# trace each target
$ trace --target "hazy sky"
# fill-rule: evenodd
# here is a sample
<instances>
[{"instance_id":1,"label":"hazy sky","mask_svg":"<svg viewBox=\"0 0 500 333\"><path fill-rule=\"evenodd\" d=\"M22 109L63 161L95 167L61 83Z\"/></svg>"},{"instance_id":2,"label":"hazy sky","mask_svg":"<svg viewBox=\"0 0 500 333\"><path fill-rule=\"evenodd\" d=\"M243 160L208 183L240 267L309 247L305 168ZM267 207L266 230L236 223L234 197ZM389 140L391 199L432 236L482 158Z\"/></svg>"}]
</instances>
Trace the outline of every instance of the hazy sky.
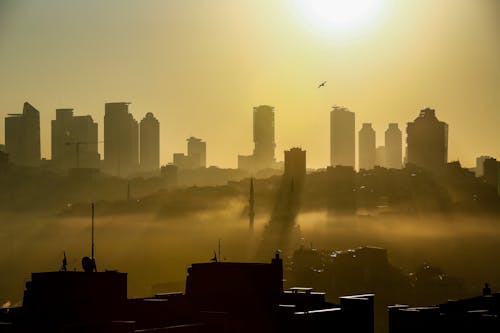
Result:
<instances>
[{"instance_id":1,"label":"hazy sky","mask_svg":"<svg viewBox=\"0 0 500 333\"><path fill-rule=\"evenodd\" d=\"M321 8L316 14L310 10L311 0L194 0L134 1L0 0L0 117L21 111L23 101L30 101L41 113L42 156L50 158L50 120L55 119L55 108L72 107L77 115L91 114L98 123L101 140L105 102L120 101L131 102L130 110L138 121L148 112L153 112L160 121L162 163L171 162L173 152L186 152L186 138L193 135L206 140L208 165L237 167L237 154L250 154L252 150L252 107L263 103L276 107L276 155L281 161L284 150L297 145L307 150L308 167L325 167L329 162L329 112L332 105L343 105L356 112L356 129L364 122L372 122L377 133L377 145L383 145L383 134L389 122L398 122L402 131L424 106L435 108L438 118L449 123L449 160L460 159L463 165L472 166L476 156L487 154L500 158L500 0L372 0L378 4L367 13L351 11L340 17L356 17L351 21L332 25L343 8ZM0 126L0 142L4 142L4 120ZM317 84L324 80L329 81L326 87L317 90Z\"/></svg>"}]
</instances>

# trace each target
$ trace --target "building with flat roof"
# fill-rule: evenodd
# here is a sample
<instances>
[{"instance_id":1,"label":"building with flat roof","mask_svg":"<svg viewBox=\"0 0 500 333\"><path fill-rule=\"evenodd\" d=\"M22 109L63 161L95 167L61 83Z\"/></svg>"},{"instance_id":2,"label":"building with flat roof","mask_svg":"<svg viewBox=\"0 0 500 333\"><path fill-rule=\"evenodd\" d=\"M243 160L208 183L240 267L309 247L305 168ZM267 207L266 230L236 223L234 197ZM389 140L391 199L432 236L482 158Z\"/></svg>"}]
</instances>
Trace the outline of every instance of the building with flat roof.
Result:
<instances>
[{"instance_id":1,"label":"building with flat roof","mask_svg":"<svg viewBox=\"0 0 500 333\"><path fill-rule=\"evenodd\" d=\"M274 168L276 163L275 156L275 149L276 145L275 140L275 111L274 107L267 105L261 105L253 108L253 133L254 149L252 155L238 155L238 168L246 171L254 172L265 169Z\"/></svg>"},{"instance_id":2,"label":"building with flat roof","mask_svg":"<svg viewBox=\"0 0 500 333\"><path fill-rule=\"evenodd\" d=\"M128 107L130 103L120 102L105 104L104 128L104 171L111 175L122 177L128 177L138 171L139 165L139 130L138 123L129 111Z\"/></svg>"},{"instance_id":3,"label":"building with flat roof","mask_svg":"<svg viewBox=\"0 0 500 333\"><path fill-rule=\"evenodd\" d=\"M330 166L346 166L355 167L355 113L348 110L347 108L335 106L330 113Z\"/></svg>"},{"instance_id":4,"label":"building with flat roof","mask_svg":"<svg viewBox=\"0 0 500 333\"><path fill-rule=\"evenodd\" d=\"M414 121L407 124L407 164L412 164L421 167L430 171L438 171L447 163L448 155L448 125L444 122L438 120L433 109L427 108L420 111L419 115Z\"/></svg>"},{"instance_id":5,"label":"building with flat roof","mask_svg":"<svg viewBox=\"0 0 500 333\"><path fill-rule=\"evenodd\" d=\"M195 137L191 137L187 139L187 155L180 153L173 153L173 164L179 168L179 170L188 169L193 169L206 168L206 143L201 139Z\"/></svg>"},{"instance_id":6,"label":"building with flat roof","mask_svg":"<svg viewBox=\"0 0 500 333\"><path fill-rule=\"evenodd\" d=\"M398 123L390 123L387 130L385 132L385 165L380 165L387 168L398 169L402 169L402 132L398 127Z\"/></svg>"},{"instance_id":7,"label":"building with flat roof","mask_svg":"<svg viewBox=\"0 0 500 333\"><path fill-rule=\"evenodd\" d=\"M66 170L70 168L86 168L99 169L100 157L98 151L98 124L94 121L90 115L84 116L74 116L73 109L56 109L56 119L51 121L51 144L52 160L53 166L59 169Z\"/></svg>"},{"instance_id":8,"label":"building with flat roof","mask_svg":"<svg viewBox=\"0 0 500 333\"><path fill-rule=\"evenodd\" d=\"M39 111L26 101L23 106L23 112L20 114L9 114L5 119L5 149L9 155L9 159L11 163L22 166L36 167L40 165L41 155L40 132L40 118Z\"/></svg>"},{"instance_id":9,"label":"building with flat roof","mask_svg":"<svg viewBox=\"0 0 500 333\"><path fill-rule=\"evenodd\" d=\"M364 123L360 131L358 140L359 144L359 169L369 170L373 169L376 163L376 135L371 123Z\"/></svg>"},{"instance_id":10,"label":"building with flat roof","mask_svg":"<svg viewBox=\"0 0 500 333\"><path fill-rule=\"evenodd\" d=\"M153 113L149 112L145 116L140 123L140 168L142 172L153 172L158 170L160 166L160 125L158 120L154 117Z\"/></svg>"}]
</instances>

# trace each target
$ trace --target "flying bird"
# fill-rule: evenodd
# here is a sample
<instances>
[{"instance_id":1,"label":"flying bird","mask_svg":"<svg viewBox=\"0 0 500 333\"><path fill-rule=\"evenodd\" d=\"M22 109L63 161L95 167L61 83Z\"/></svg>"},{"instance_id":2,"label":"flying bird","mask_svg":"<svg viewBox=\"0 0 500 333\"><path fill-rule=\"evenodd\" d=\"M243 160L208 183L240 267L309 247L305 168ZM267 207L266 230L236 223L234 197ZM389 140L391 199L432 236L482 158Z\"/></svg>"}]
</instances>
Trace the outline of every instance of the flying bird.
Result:
<instances>
[{"instance_id":1,"label":"flying bird","mask_svg":"<svg viewBox=\"0 0 500 333\"><path fill-rule=\"evenodd\" d=\"M326 86L327 81L323 81L322 83L318 85L318 89L319 88Z\"/></svg>"}]
</instances>

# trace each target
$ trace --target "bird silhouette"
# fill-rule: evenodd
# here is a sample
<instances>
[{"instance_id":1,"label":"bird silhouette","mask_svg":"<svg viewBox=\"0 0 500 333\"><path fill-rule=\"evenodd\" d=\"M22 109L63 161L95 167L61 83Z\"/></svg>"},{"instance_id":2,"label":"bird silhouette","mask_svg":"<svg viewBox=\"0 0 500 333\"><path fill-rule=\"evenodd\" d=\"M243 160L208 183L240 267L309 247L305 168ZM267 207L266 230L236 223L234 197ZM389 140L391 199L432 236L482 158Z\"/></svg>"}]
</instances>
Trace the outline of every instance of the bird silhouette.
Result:
<instances>
[{"instance_id":1,"label":"bird silhouette","mask_svg":"<svg viewBox=\"0 0 500 333\"><path fill-rule=\"evenodd\" d=\"M324 81L318 85L318 89L319 88L326 86L327 81Z\"/></svg>"}]
</instances>

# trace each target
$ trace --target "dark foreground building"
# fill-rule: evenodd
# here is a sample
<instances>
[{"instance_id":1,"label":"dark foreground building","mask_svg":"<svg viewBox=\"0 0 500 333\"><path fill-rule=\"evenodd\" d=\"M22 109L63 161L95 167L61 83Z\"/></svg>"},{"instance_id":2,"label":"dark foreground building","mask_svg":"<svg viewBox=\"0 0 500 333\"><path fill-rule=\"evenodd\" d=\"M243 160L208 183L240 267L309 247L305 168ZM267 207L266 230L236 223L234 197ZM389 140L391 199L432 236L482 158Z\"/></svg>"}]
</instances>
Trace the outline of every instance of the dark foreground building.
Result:
<instances>
[{"instance_id":1,"label":"dark foreground building","mask_svg":"<svg viewBox=\"0 0 500 333\"><path fill-rule=\"evenodd\" d=\"M485 295L461 300L451 300L446 303L429 307L410 307L406 305L395 305L389 307L389 333L408 333L425 332L427 333L450 332L458 333L463 332L500 332L500 293L491 294L487 291Z\"/></svg>"},{"instance_id":2,"label":"dark foreground building","mask_svg":"<svg viewBox=\"0 0 500 333\"><path fill-rule=\"evenodd\" d=\"M22 308L5 309L0 314L0 331L6 332L225 332L373 332L373 295L364 295L341 297L339 305L326 302L324 293L313 292L311 288L295 288L283 291L283 270L282 261L278 253L271 263L246 263L216 262L193 264L188 270L185 294L180 293L158 294L151 298L127 299L127 274L113 271L97 272L71 272L67 271L40 273L33 273L31 281L27 282Z\"/></svg>"}]
</instances>

